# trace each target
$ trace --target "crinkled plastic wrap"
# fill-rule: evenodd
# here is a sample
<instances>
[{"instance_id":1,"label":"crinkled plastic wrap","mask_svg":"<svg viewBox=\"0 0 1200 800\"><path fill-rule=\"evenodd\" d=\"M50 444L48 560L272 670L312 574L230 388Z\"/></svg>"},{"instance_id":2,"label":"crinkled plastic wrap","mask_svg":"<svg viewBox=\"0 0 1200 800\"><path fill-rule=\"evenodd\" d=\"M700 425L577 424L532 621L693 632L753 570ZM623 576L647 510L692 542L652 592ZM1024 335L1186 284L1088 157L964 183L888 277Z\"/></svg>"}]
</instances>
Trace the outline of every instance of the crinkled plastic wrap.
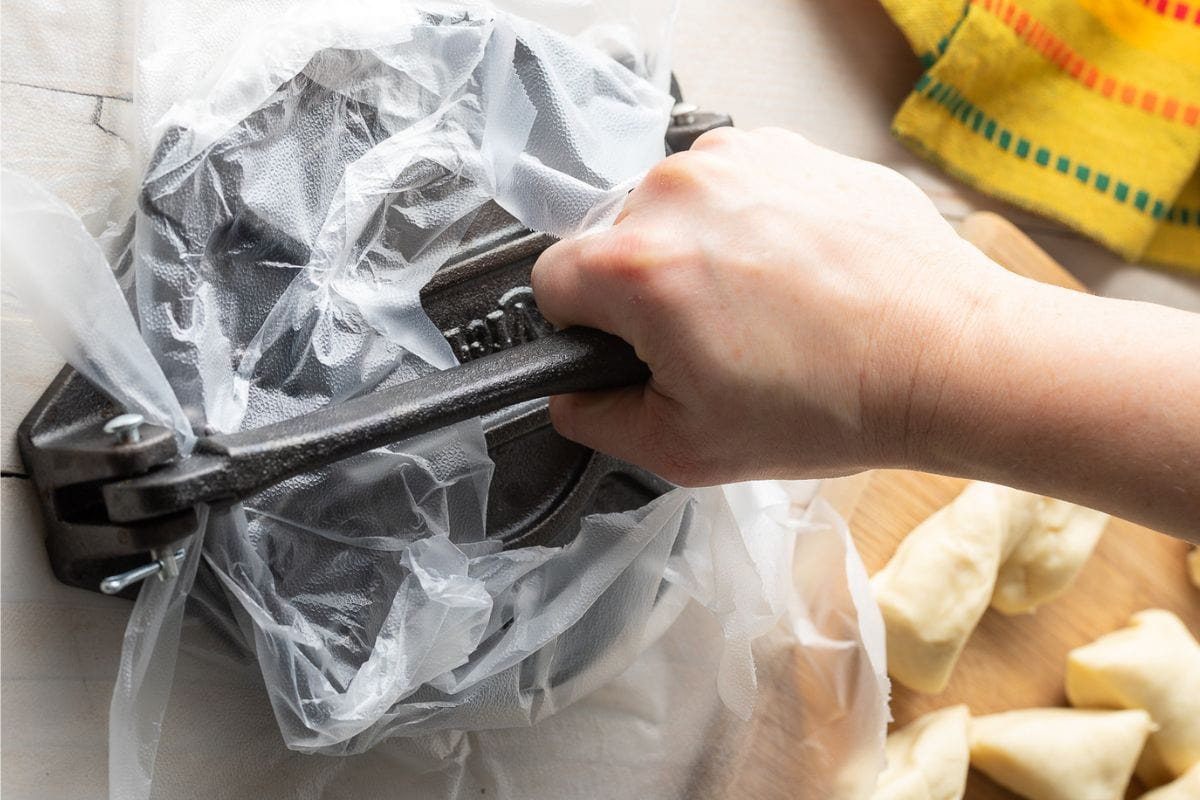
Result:
<instances>
[{"instance_id":1,"label":"crinkled plastic wrap","mask_svg":"<svg viewBox=\"0 0 1200 800\"><path fill-rule=\"evenodd\" d=\"M208 74L163 104L165 62L178 51L150 48L142 54L145 73L158 76L141 109L163 109L147 123L147 163L133 237L133 274L140 339L119 336L135 323L122 306L110 307L113 322L91 330L65 327L70 362L85 370L100 350L111 369L85 372L102 390L174 429L185 450L196 432L251 429L398 383L456 363L446 341L421 310L418 291L496 205L528 227L566 237L604 223L642 173L661 156L668 111L664 57L643 49L646 31L669 24L671 8L659 6L657 22L617 4L523 4L559 32L486 4L394 2L296 6L248 29ZM668 493L640 509L588 517L570 545L506 550L485 538L484 510L491 469L481 425L478 420L377 450L280 484L230 509L210 511L177 581L145 587L131 616L109 725L111 796L148 797L187 596L199 574L214 576L203 602L225 612L253 653L284 743L292 750L351 756L396 736L412 740L411 752L437 752L451 732L507 731L545 720L623 674L688 609L705 608L722 633L714 685L725 706L744 719L756 700L754 643L780 627L811 649L813 681L839 701L825 729L850 728L858 743L826 749L814 723L811 773L848 798L869 792L880 757L887 698L878 617L844 526L828 540L829 521L804 514L784 488L771 483ZM831 582L831 600L797 606L790 590L793 547L808 534L822 560L812 579ZM42 273L42 305L54 304L46 286L113 283L98 252L53 261L62 274ZM90 292L68 292L59 306L63 321L91 306ZM444 770L462 788L464 764L442 749ZM704 742L702 729L677 732L679 753ZM145 29L161 36L165 26L151 9Z\"/></svg>"},{"instance_id":2,"label":"crinkled plastic wrap","mask_svg":"<svg viewBox=\"0 0 1200 800\"><path fill-rule=\"evenodd\" d=\"M826 505L808 500L811 485L744 484L698 492L702 502L729 503L748 548L763 545L755 559L773 557L774 541L795 533L795 582L780 620L752 644L758 682L754 719L745 724L723 703L717 679L728 653L723 625L704 604L688 602L680 613L651 614L631 665L600 688L531 727L448 731L384 740L363 753L328 760L287 750L279 740L275 719L263 693L257 663L246 663L206 626L186 624L175 687L164 724L153 797L185 797L348 800L399 798L418 800L475 800L482 797L551 800L634 797L661 800L869 798L881 763L886 714L882 628L845 526ZM762 572L787 582L790 564L779 562Z\"/></svg>"}]
</instances>

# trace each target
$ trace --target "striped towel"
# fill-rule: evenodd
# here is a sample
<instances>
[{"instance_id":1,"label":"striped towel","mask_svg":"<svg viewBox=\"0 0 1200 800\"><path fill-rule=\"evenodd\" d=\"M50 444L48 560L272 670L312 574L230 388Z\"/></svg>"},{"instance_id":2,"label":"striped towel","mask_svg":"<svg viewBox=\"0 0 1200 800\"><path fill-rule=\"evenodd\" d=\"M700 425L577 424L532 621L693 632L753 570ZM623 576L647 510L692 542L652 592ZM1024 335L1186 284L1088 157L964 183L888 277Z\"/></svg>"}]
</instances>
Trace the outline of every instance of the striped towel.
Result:
<instances>
[{"instance_id":1,"label":"striped towel","mask_svg":"<svg viewBox=\"0 0 1200 800\"><path fill-rule=\"evenodd\" d=\"M1058 220L1095 239L1130 260L1147 260L1200 274L1200 0L967 0L880 0L908 38L926 69L894 119L893 131L912 148L978 189Z\"/></svg>"}]
</instances>

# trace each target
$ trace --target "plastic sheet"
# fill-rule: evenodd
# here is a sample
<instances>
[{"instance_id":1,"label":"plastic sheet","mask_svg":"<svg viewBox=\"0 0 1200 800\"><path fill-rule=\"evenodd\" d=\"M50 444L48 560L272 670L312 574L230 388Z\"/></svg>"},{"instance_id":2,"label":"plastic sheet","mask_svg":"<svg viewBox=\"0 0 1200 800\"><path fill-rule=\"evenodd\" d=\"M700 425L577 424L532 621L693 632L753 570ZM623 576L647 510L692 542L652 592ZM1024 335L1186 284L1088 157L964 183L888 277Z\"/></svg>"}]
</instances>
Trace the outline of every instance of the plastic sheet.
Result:
<instances>
[{"instance_id":1,"label":"plastic sheet","mask_svg":"<svg viewBox=\"0 0 1200 800\"><path fill-rule=\"evenodd\" d=\"M792 505L739 520L752 543L780 535L774 520L784 519L795 532L796 583L781 620L751 644L759 682L755 718L745 724L722 702L717 679L726 650L723 627L705 606L688 602L681 611L650 618L635 660L610 682L532 727L438 732L382 741L365 752L331 760L287 750L279 740L275 719L263 692L257 663L246 663L205 625L185 625L175 689L164 723L153 798L184 797L347 800L400 797L415 800L474 800L481 797L532 800L586 800L599 797L642 797L657 800L715 800L722 797L868 799L880 766L886 716L882 638L872 648L870 599L865 576L843 523L823 504L806 502L812 487L752 484L707 490L737 509L746 497L792 493ZM776 564L782 576L790 565Z\"/></svg>"},{"instance_id":2,"label":"plastic sheet","mask_svg":"<svg viewBox=\"0 0 1200 800\"><path fill-rule=\"evenodd\" d=\"M125 301L101 250L75 212L28 177L5 169L0 180L4 263L10 266L4 273L6 287L18 295L56 349L94 385L106 387L113 398L129 410L141 413L148 419L175 429L185 450L193 434L175 394L139 334L137 325L125 307Z\"/></svg>"},{"instance_id":3,"label":"plastic sheet","mask_svg":"<svg viewBox=\"0 0 1200 800\"><path fill-rule=\"evenodd\" d=\"M97 348L118 350L129 370L86 374L122 401L130 389L159 395L163 373L177 401L166 412L182 432L257 427L453 364L449 347L420 309L418 291L468 236L481 209L494 202L529 227L567 236L604 223L642 172L660 157L668 108L664 49L645 46L669 25L670 8L613 4L523 4L572 37L485 4L392 3L296 6L265 24L241 25L242 38L201 79L166 81L180 54L157 7L148 12L141 62L147 162L133 243L136 308L142 339L109 335L135 324L122 305L108 306L112 321L87 332L69 325L90 298L72 291L62 304L62 337L71 363L89 365ZM232 509L207 515L202 559L255 658L282 738L291 750L349 755L396 736L412 739L411 752L442 753L426 771L461 788L466 765L445 746L469 731L504 731L544 721L618 677L684 613L704 608L721 629L715 692L737 717L748 717L756 694L754 646L783 622L789 640L809 646L815 687L833 691L846 736L837 766L817 758L811 770L848 798L869 792L881 753L885 694L879 621L845 530L807 540L817 555L808 594L792 595L790 568L796 537L828 530L830 522L801 515L785 488L771 483L668 493L642 509L589 517L570 546L504 551L484 537L489 463L480 425L474 421L360 456L281 484ZM143 591L131 619L110 724L110 785L113 798L148 796L184 603L199 557L198 537L181 580ZM78 261L64 252L43 286L76 283ZM676 731L678 753L702 745L703 735ZM804 746L828 756L817 726ZM221 38L210 23L193 40ZM244 11L261 23L265 6Z\"/></svg>"}]
</instances>

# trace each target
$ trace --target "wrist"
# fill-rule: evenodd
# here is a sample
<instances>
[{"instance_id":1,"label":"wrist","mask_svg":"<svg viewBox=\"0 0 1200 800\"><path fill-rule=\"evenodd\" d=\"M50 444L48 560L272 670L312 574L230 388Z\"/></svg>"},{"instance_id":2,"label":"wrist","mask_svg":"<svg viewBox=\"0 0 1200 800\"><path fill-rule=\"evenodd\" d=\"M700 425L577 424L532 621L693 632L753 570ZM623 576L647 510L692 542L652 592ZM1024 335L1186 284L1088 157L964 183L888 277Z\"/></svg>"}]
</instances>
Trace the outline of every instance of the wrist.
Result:
<instances>
[{"instance_id":1,"label":"wrist","mask_svg":"<svg viewBox=\"0 0 1200 800\"><path fill-rule=\"evenodd\" d=\"M1076 294L999 269L986 299L966 321L941 367L937 396L920 410L923 434L910 451L918 469L945 474L994 478L1005 471L992 462L1022 458L1014 447L1014 437L1037 436L1036 396L1045 389L1047 360L1066 345L1056 337L1057 323L1066 312L1064 302Z\"/></svg>"},{"instance_id":2,"label":"wrist","mask_svg":"<svg viewBox=\"0 0 1200 800\"><path fill-rule=\"evenodd\" d=\"M954 465L971 456L970 430L977 422L975 411L998 365L1016 358L1014 345L1021 330L1029 327L1022 319L1036 306L1041 285L1005 270L964 241L964 248L951 250L939 265L919 271L911 291L892 313L896 323L883 330L872 348L872 370L881 377L880 386L863 406L869 410L871 440L877 443L876 466L938 472L958 472Z\"/></svg>"}]
</instances>

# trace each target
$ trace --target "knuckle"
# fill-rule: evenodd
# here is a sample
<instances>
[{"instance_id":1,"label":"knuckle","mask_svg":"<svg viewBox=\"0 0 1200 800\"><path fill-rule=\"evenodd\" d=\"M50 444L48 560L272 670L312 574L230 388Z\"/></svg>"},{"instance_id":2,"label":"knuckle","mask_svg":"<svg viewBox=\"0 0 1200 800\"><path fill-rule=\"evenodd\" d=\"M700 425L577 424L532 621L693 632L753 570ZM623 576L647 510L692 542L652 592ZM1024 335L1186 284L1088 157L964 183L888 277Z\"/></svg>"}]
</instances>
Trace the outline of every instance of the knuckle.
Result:
<instances>
[{"instance_id":1,"label":"knuckle","mask_svg":"<svg viewBox=\"0 0 1200 800\"><path fill-rule=\"evenodd\" d=\"M745 133L740 130L729 125L708 130L696 139L691 148L692 151L702 151L721 148L729 146L740 140Z\"/></svg>"},{"instance_id":2,"label":"knuckle","mask_svg":"<svg viewBox=\"0 0 1200 800\"><path fill-rule=\"evenodd\" d=\"M760 138L779 139L788 139L807 143L809 141L800 134L777 126L763 126L753 130L752 133Z\"/></svg>"},{"instance_id":3,"label":"knuckle","mask_svg":"<svg viewBox=\"0 0 1200 800\"><path fill-rule=\"evenodd\" d=\"M862 168L864 177L884 195L898 200L902 198L906 201L904 207L906 212L914 208L922 208L927 205L932 206L932 202L928 198L909 178L897 171L882 165L864 161Z\"/></svg>"},{"instance_id":4,"label":"knuckle","mask_svg":"<svg viewBox=\"0 0 1200 800\"><path fill-rule=\"evenodd\" d=\"M573 255L578 248L578 243L574 240L561 240L546 248L538 257L531 271L531 282L536 294L540 287L544 289L552 282L550 276L558 271L559 265L572 263Z\"/></svg>"},{"instance_id":5,"label":"knuckle","mask_svg":"<svg viewBox=\"0 0 1200 800\"><path fill-rule=\"evenodd\" d=\"M857 170L874 181L883 184L894 187L915 185L906 177L898 171L884 165L872 161L854 158L851 162Z\"/></svg>"},{"instance_id":6,"label":"knuckle","mask_svg":"<svg viewBox=\"0 0 1200 800\"><path fill-rule=\"evenodd\" d=\"M612 229L604 236L595 238L581 258L585 268L602 279L627 283L644 283L649 277L654 265L656 249L646 233L634 225L626 225Z\"/></svg>"},{"instance_id":7,"label":"knuckle","mask_svg":"<svg viewBox=\"0 0 1200 800\"><path fill-rule=\"evenodd\" d=\"M667 194L691 191L699 188L704 184L703 166L693 153L683 152L668 156L651 168L643 182L643 188L657 194Z\"/></svg>"},{"instance_id":8,"label":"knuckle","mask_svg":"<svg viewBox=\"0 0 1200 800\"><path fill-rule=\"evenodd\" d=\"M637 187L627 195L621 208L614 220L613 225L615 227L619 226L633 215L637 213L639 208L642 197Z\"/></svg>"},{"instance_id":9,"label":"knuckle","mask_svg":"<svg viewBox=\"0 0 1200 800\"><path fill-rule=\"evenodd\" d=\"M698 245L655 226L631 225L622 230L613 229L603 244L603 251L595 254L588 260L591 277L597 282L619 289L631 302L627 309L632 314L648 313L673 315L694 285L695 269L706 260Z\"/></svg>"}]
</instances>

